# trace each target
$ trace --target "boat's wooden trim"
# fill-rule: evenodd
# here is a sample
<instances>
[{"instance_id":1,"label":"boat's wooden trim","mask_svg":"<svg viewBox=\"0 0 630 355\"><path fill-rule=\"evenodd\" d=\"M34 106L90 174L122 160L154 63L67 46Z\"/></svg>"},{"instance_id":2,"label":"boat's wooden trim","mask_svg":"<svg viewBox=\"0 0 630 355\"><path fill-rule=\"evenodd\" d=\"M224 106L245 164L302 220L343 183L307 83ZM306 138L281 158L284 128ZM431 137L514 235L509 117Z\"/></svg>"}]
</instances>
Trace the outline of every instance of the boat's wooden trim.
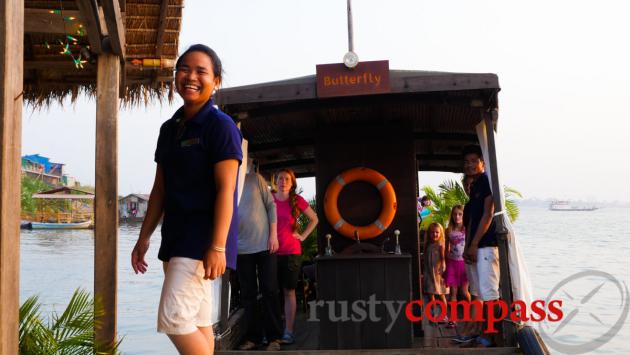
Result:
<instances>
[{"instance_id":1,"label":"boat's wooden trim","mask_svg":"<svg viewBox=\"0 0 630 355\"><path fill-rule=\"evenodd\" d=\"M496 226L498 244L500 275L500 286L501 298L509 304L513 303L512 287L508 259L507 241L508 231L504 223L504 216L499 213L503 212L503 207L500 193L502 186L499 180L494 129L494 124L498 118L498 111L495 110L484 114L486 133L488 144L488 161L490 165L490 173L492 181L492 186L495 216L494 219ZM509 346L516 346L516 328L513 322L502 322L502 334L505 344Z\"/></svg>"},{"instance_id":2,"label":"boat's wooden trim","mask_svg":"<svg viewBox=\"0 0 630 355\"><path fill-rule=\"evenodd\" d=\"M500 90L497 74L489 73L461 73L397 70L390 70L391 94L448 91L473 90ZM217 101L219 105L232 105L258 103L266 102L271 103L318 99L316 75L302 77L291 79L223 89L217 93Z\"/></svg>"},{"instance_id":3,"label":"boat's wooden trim","mask_svg":"<svg viewBox=\"0 0 630 355\"><path fill-rule=\"evenodd\" d=\"M228 319L227 324L227 328L224 330L219 329L221 337L216 338L215 349L218 353L228 351L237 347L240 343L245 335L244 318L244 309L239 307Z\"/></svg>"}]
</instances>

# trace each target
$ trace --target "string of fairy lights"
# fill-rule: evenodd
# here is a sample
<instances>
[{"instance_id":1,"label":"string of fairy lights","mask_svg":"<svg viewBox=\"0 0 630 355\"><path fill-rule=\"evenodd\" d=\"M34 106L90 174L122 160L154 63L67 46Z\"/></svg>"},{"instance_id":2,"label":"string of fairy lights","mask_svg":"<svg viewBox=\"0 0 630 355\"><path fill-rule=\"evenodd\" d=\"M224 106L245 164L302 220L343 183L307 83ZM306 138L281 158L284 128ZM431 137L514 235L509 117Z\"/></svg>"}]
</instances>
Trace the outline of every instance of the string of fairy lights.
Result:
<instances>
[{"instance_id":1,"label":"string of fairy lights","mask_svg":"<svg viewBox=\"0 0 630 355\"><path fill-rule=\"evenodd\" d=\"M62 48L60 55L67 56L72 60L77 69L83 69L89 55L89 45L83 45L82 44L77 57L70 48L70 44L76 46L79 42L76 36L85 36L85 27L81 24L78 23L76 33L69 34L66 27L66 23L71 22L76 20L76 17L64 15L63 7L61 1L59 2L60 8L51 10L48 12L53 15L57 15L62 17L64 25L64 39L57 39ZM44 44L47 49L51 49L51 45L46 41Z\"/></svg>"},{"instance_id":2,"label":"string of fairy lights","mask_svg":"<svg viewBox=\"0 0 630 355\"><path fill-rule=\"evenodd\" d=\"M57 40L61 48L60 55L69 57L73 62L77 69L84 69L84 64L88 63L88 59L92 63L91 58L93 58L90 51L90 46L86 44L81 44L77 56L73 51L71 45L75 47L79 45L80 41L77 37L83 37L87 34L84 25L79 23L74 26L67 26L65 25L78 19L73 16L67 16L64 12L62 0L59 0L59 9L52 9L48 11L51 15L56 15L62 17L64 33L63 38ZM134 58L128 62L137 67L150 69L169 68L174 68L174 60L162 58ZM46 40L44 44L47 49L52 50L51 46ZM77 29L73 33L69 33L68 27Z\"/></svg>"}]
</instances>

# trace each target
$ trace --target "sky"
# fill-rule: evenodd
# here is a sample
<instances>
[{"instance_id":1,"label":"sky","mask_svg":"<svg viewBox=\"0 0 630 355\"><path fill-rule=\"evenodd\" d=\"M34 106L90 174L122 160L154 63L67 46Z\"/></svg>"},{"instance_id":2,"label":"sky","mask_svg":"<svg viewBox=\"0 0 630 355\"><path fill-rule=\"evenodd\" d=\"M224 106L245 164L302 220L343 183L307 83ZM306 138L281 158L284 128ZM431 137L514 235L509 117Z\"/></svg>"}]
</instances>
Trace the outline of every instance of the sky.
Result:
<instances>
[{"instance_id":1,"label":"sky","mask_svg":"<svg viewBox=\"0 0 630 355\"><path fill-rule=\"evenodd\" d=\"M502 89L499 95L500 109L497 144L502 183L517 189L527 198L551 198L630 202L630 184L622 182L630 175L630 164L625 163L630 149L630 68L630 48L628 44L630 3L623 1L502 1L354 0L353 4L354 46L360 60L389 60L391 69L424 70L497 74ZM345 0L203 1L187 0L185 4L180 40L180 52L196 42L213 47L221 58L225 69L224 88L315 74L315 64L339 63L348 48ZM66 165L66 171L84 184L94 184L95 100L81 97L75 104L53 105L49 109L34 110L26 105L23 115L22 155L40 153ZM176 100L173 105L156 103L133 109L122 109L119 116L119 194L149 193L155 172L153 156L160 125L172 115L182 101ZM455 178L454 174L422 173L419 184L435 186L445 178ZM304 195L311 196L315 193L313 179L303 179Z\"/></svg>"}]
</instances>

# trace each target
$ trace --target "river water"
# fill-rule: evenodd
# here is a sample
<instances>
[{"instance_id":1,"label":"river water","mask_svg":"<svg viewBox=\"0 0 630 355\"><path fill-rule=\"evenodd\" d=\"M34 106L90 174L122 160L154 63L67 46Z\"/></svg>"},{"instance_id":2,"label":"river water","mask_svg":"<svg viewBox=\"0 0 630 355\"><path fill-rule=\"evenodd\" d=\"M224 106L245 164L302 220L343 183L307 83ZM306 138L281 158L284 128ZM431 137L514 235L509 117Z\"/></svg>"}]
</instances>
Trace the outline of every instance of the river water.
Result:
<instances>
[{"instance_id":1,"label":"river water","mask_svg":"<svg viewBox=\"0 0 630 355\"><path fill-rule=\"evenodd\" d=\"M630 326L614 327L628 302L627 294L618 290L616 280L623 284L630 282L630 208L604 208L591 212L553 212L541 207L521 207L521 215L515 226L532 280L535 298L543 300L547 298L564 300L563 311L567 322L534 324L542 329L552 353L575 353L576 349L587 349L600 346L591 352L603 354L626 353L630 345ZM75 289L81 287L92 292L94 244L93 233L89 230L71 231L21 231L21 246L20 295L22 301L32 295L39 295L45 314L52 310L62 312ZM159 232L154 234L148 255L149 271L143 275L135 275L130 267L129 256L139 233L139 225L121 225L119 233L118 333L123 337L121 349L124 354L176 354L175 349L164 335L156 333L156 311L159 300L162 278L161 263L156 259L160 239ZM597 340L610 328L620 330L613 336ZM581 271L585 277L577 276L559 285L564 280ZM558 284L557 290L550 294Z\"/></svg>"}]
</instances>

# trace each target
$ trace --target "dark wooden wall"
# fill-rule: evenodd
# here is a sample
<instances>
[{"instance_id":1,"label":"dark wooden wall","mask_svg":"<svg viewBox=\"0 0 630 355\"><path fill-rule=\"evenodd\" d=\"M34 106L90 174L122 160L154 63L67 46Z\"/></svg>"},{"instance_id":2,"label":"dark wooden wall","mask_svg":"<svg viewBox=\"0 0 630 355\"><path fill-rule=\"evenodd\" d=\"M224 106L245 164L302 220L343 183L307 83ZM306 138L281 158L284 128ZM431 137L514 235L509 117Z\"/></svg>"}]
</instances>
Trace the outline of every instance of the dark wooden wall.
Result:
<instances>
[{"instance_id":1,"label":"dark wooden wall","mask_svg":"<svg viewBox=\"0 0 630 355\"><path fill-rule=\"evenodd\" d=\"M393 247L394 230L400 230L400 240L402 252L412 254L412 289L414 298L419 297L418 290L419 274L417 257L418 253L417 232L417 171L413 131L409 123L402 121L397 121L380 124L359 125L354 122L352 127L319 125L315 147L317 210L320 221L318 228L318 247L321 254L325 249L325 234L333 235L331 242L334 252L340 252L355 242L336 233L325 217L323 206L323 199L329 183L339 174L351 168L362 166L376 170L385 176L392 184L396 193L398 208L394 220L381 236L364 242L376 244L380 248L385 238L389 236ZM346 186L339 197L339 210L345 220L353 224L362 225L372 223L379 213L381 208L380 196L377 190L366 183L357 182Z\"/></svg>"},{"instance_id":2,"label":"dark wooden wall","mask_svg":"<svg viewBox=\"0 0 630 355\"><path fill-rule=\"evenodd\" d=\"M353 315L361 318L359 314L349 314L350 319L330 319L331 309L336 318L342 316L340 302L333 307L330 302L346 301L350 312L354 312L353 302L360 300L365 302L376 301L393 301L397 304L406 304L410 301L411 293L410 255L349 255L317 258L317 295L320 302L316 309L319 322L319 349L378 349L387 348L391 349L410 348L412 344L412 323L404 316L404 308L396 319L392 319L384 304L378 302L373 309L377 319L366 318L361 321L352 321ZM388 326L392 326L388 333Z\"/></svg>"}]
</instances>

